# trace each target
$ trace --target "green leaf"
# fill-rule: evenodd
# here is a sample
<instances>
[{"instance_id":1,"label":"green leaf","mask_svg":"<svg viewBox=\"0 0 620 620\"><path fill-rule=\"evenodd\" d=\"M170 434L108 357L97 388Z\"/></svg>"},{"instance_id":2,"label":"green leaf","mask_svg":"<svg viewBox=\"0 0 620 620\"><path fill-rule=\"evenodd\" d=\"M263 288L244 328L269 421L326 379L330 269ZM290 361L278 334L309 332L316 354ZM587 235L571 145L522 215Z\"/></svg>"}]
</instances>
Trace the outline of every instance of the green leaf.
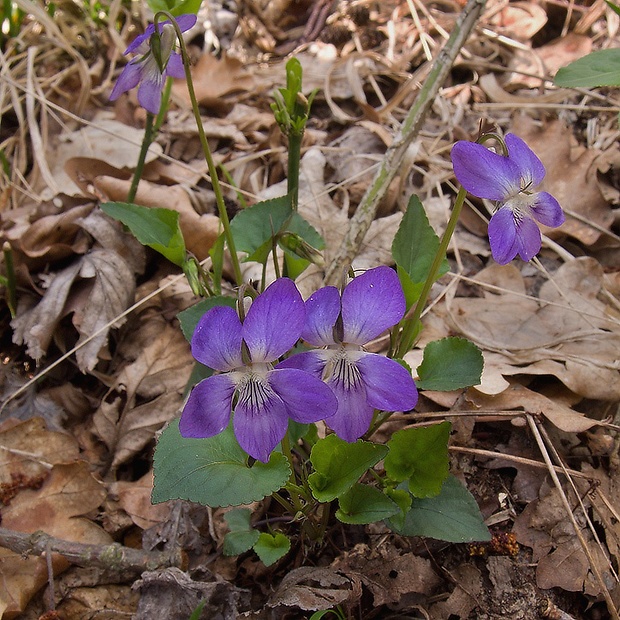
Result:
<instances>
[{"instance_id":1,"label":"green leaf","mask_svg":"<svg viewBox=\"0 0 620 620\"><path fill-rule=\"evenodd\" d=\"M110 202L101 204L101 209L109 216L120 221L129 228L139 242L155 250L176 265L182 267L186 259L186 251L184 241L179 224L179 213L173 210L161 208L148 208L129 203Z\"/></svg>"},{"instance_id":2,"label":"green leaf","mask_svg":"<svg viewBox=\"0 0 620 620\"><path fill-rule=\"evenodd\" d=\"M287 459L282 453L273 452L267 464L258 461L250 468L247 464L248 456L237 443L231 425L219 435L205 439L183 438L179 431L178 420L173 420L160 435L154 454L154 487L152 495L153 504L175 499L183 499L213 507L236 506L258 501L283 487L289 478L290 470Z\"/></svg>"},{"instance_id":3,"label":"green leaf","mask_svg":"<svg viewBox=\"0 0 620 620\"><path fill-rule=\"evenodd\" d=\"M371 467L384 457L387 452L387 447L385 446L359 440L354 443L348 443L333 434L320 440L313 446L310 459L315 470L309 477L308 480L314 496L319 502L329 502L343 494Z\"/></svg>"},{"instance_id":4,"label":"green leaf","mask_svg":"<svg viewBox=\"0 0 620 620\"><path fill-rule=\"evenodd\" d=\"M186 339L191 342L194 331L199 321L206 312L216 306L224 306L235 307L236 303L235 298L222 296L215 296L203 300L177 314L177 317L180 323L181 329Z\"/></svg>"},{"instance_id":5,"label":"green leaf","mask_svg":"<svg viewBox=\"0 0 620 620\"><path fill-rule=\"evenodd\" d=\"M223 551L224 555L231 556L238 555L252 548L259 538L259 532L250 526L251 510L244 508L240 509L234 509L224 514L224 518L230 531L224 536Z\"/></svg>"},{"instance_id":6,"label":"green leaf","mask_svg":"<svg viewBox=\"0 0 620 620\"><path fill-rule=\"evenodd\" d=\"M448 476L438 496L425 499L413 499L412 507L403 520L391 518L387 520L388 526L397 533L407 536L423 536L456 543L479 541L489 541L491 537L474 498L464 486L453 476Z\"/></svg>"},{"instance_id":7,"label":"green leaf","mask_svg":"<svg viewBox=\"0 0 620 620\"><path fill-rule=\"evenodd\" d=\"M291 544L287 536L279 532L273 535L266 533L260 533L259 537L253 548L265 566L269 566L273 564L282 557L290 550Z\"/></svg>"},{"instance_id":8,"label":"green leaf","mask_svg":"<svg viewBox=\"0 0 620 620\"><path fill-rule=\"evenodd\" d=\"M427 344L424 351L423 361L417 369L418 377L416 384L419 389L428 390L449 391L480 384L484 363L483 355L479 348L467 339L455 337L448 337Z\"/></svg>"},{"instance_id":9,"label":"green leaf","mask_svg":"<svg viewBox=\"0 0 620 620\"><path fill-rule=\"evenodd\" d=\"M248 253L247 261L254 261L262 263L266 260L273 245L273 238L281 229L292 213L291 208L290 196L286 195L276 198L260 202L238 213L231 222L230 226L237 250Z\"/></svg>"},{"instance_id":10,"label":"green leaf","mask_svg":"<svg viewBox=\"0 0 620 620\"><path fill-rule=\"evenodd\" d=\"M183 14L187 14L191 13L196 14L200 7L202 0L184 0L180 1L172 0L147 0L148 6L152 9L153 13L157 13L159 11L167 11L176 17Z\"/></svg>"},{"instance_id":11,"label":"green leaf","mask_svg":"<svg viewBox=\"0 0 620 620\"><path fill-rule=\"evenodd\" d=\"M431 265L439 248L439 240L428 220L422 204L417 196L412 195L410 199L405 213L393 241L392 248L392 255L399 269L399 273L409 308L417 300L430 270ZM438 273L438 278L445 274L449 269L449 262L444 258Z\"/></svg>"},{"instance_id":12,"label":"green leaf","mask_svg":"<svg viewBox=\"0 0 620 620\"><path fill-rule=\"evenodd\" d=\"M387 488L385 491L386 495L394 502L398 505L400 509L403 516L410 510L412 503L413 499L411 493L404 489L396 489Z\"/></svg>"},{"instance_id":13,"label":"green leaf","mask_svg":"<svg viewBox=\"0 0 620 620\"><path fill-rule=\"evenodd\" d=\"M396 482L409 481L409 491L416 497L424 498L438 495L449 472L448 443L451 425L448 421L430 426L404 429L393 434L387 445L389 452L385 459L384 465L387 476Z\"/></svg>"},{"instance_id":14,"label":"green leaf","mask_svg":"<svg viewBox=\"0 0 620 620\"><path fill-rule=\"evenodd\" d=\"M608 0L605 0L606 4L617 14L620 16L620 6L614 4Z\"/></svg>"},{"instance_id":15,"label":"green leaf","mask_svg":"<svg viewBox=\"0 0 620 620\"><path fill-rule=\"evenodd\" d=\"M620 85L620 47L593 52L581 58L558 70L554 79L555 84L562 87L585 88L590 88L602 86L613 86Z\"/></svg>"},{"instance_id":16,"label":"green leaf","mask_svg":"<svg viewBox=\"0 0 620 620\"><path fill-rule=\"evenodd\" d=\"M351 489L339 497L339 508L336 512L336 517L342 522L350 524L367 524L383 520L400 512L400 507L380 490L372 486L360 484L355 484Z\"/></svg>"}]
</instances>

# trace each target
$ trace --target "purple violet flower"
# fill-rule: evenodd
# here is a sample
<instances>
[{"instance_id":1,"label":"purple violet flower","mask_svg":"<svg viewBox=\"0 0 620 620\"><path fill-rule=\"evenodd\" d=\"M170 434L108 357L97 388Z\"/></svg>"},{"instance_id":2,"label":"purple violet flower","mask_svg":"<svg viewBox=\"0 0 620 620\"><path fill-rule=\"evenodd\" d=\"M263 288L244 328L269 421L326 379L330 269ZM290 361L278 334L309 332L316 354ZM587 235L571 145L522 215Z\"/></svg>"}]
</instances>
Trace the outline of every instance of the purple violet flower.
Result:
<instances>
[{"instance_id":1,"label":"purple violet flower","mask_svg":"<svg viewBox=\"0 0 620 620\"><path fill-rule=\"evenodd\" d=\"M401 320L406 310L405 298L396 273L390 268L383 266L372 269L357 277L347 285L341 295L337 288L329 286L320 289L306 300L307 320L301 337L312 345L325 348L296 354L280 363L276 368L299 368L324 379L338 399L338 409L332 417L326 417L325 421L343 440L354 442L369 429L374 410L401 411L411 410L417 403L417 390L410 373L399 363L382 355L366 352L362 347Z\"/></svg>"},{"instance_id":2,"label":"purple violet flower","mask_svg":"<svg viewBox=\"0 0 620 620\"><path fill-rule=\"evenodd\" d=\"M110 95L109 100L116 100L121 94L130 90L139 84L138 95L138 100L141 106L153 114L159 113L162 91L167 77L183 78L185 74L181 55L173 51L176 40L176 31L169 21L158 23L159 43L158 59L151 46L151 39L155 33L155 27L153 23L147 27L144 34L137 37L126 49L125 54L134 53L138 54L125 66ZM185 14L178 17L176 21L182 33L188 30L196 23L197 17L193 14Z\"/></svg>"},{"instance_id":3,"label":"purple violet flower","mask_svg":"<svg viewBox=\"0 0 620 620\"><path fill-rule=\"evenodd\" d=\"M535 221L550 227L559 227L565 220L564 214L557 200L547 192L536 192L532 190L542 182L545 175L545 168L540 160L521 138L509 133L504 137L509 156L498 155L481 144L463 141L457 142L452 149L451 154L455 176L464 188L475 196L501 203L489 222L488 234L493 257L500 264L508 264L518 253L525 262L531 260L541 249L541 233Z\"/></svg>"},{"instance_id":4,"label":"purple violet flower","mask_svg":"<svg viewBox=\"0 0 620 620\"><path fill-rule=\"evenodd\" d=\"M183 437L204 438L219 434L228 426L231 414L234 409L233 424L235 435L242 449L257 460L267 462L271 453L287 432L289 418L301 423L312 423L333 415L337 406L337 401L328 386L318 379L302 370L291 368L274 368L272 363L293 347L300 337L305 321L306 313L303 299L292 280L284 278L277 280L254 300L242 324L233 307L219 306L206 312L197 325L191 341L192 354L200 362L221 373L213 375L199 382L193 389L184 407L180 422L180 432Z\"/></svg>"}]
</instances>

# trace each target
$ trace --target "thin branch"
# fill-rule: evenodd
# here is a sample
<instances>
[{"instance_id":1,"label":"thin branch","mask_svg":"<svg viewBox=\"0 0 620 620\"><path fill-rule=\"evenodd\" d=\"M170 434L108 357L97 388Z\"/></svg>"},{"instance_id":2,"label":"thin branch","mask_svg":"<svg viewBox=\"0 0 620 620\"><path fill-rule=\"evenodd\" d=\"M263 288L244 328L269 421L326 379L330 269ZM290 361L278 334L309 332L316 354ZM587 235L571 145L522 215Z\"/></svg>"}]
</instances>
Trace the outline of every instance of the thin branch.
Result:
<instances>
[{"instance_id":1,"label":"thin branch","mask_svg":"<svg viewBox=\"0 0 620 620\"><path fill-rule=\"evenodd\" d=\"M427 113L435 99L449 72L455 59L476 23L485 4L485 0L469 0L456 23L449 39L440 52L412 107L402 123L399 133L395 137L375 175L371 184L350 221L347 233L325 275L325 284L337 285L340 281L343 270L347 269L357 254L365 236L376 215L377 208L387 189L401 164L410 144L417 137Z\"/></svg>"},{"instance_id":2,"label":"thin branch","mask_svg":"<svg viewBox=\"0 0 620 620\"><path fill-rule=\"evenodd\" d=\"M42 531L37 531L30 534L16 531L5 528L0 528L0 546L19 554L26 555L42 555L50 552L60 554L70 562L83 567L94 567L103 569L112 573L125 573L139 574L145 571L149 571L172 566L181 566L182 560L180 551L176 553L166 552L154 552L131 548L115 543L105 545L85 544L56 538Z\"/></svg>"}]
</instances>

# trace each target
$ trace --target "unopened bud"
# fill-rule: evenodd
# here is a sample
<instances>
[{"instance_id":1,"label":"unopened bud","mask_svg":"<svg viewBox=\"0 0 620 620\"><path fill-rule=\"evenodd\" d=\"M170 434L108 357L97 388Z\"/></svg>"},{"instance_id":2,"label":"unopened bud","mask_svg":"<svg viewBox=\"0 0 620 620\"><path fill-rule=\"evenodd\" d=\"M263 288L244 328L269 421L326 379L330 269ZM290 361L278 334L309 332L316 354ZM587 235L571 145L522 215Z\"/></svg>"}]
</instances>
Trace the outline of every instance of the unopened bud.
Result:
<instances>
[{"instance_id":1,"label":"unopened bud","mask_svg":"<svg viewBox=\"0 0 620 620\"><path fill-rule=\"evenodd\" d=\"M310 261L320 267L324 266L324 259L321 252L315 248L298 235L296 233L286 232L279 237L279 243L282 248L291 252L300 258Z\"/></svg>"}]
</instances>

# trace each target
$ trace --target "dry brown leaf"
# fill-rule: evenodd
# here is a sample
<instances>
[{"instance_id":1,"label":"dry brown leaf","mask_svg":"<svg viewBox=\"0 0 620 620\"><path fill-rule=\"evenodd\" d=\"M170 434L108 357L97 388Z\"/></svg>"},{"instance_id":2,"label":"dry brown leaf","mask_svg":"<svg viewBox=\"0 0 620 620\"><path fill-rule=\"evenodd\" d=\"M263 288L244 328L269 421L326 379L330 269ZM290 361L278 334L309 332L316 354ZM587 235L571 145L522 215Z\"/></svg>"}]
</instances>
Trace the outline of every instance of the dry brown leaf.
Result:
<instances>
[{"instance_id":1,"label":"dry brown leaf","mask_svg":"<svg viewBox=\"0 0 620 620\"><path fill-rule=\"evenodd\" d=\"M45 216L33 222L21 236L12 243L14 247L30 257L44 257L51 262L78 254L84 254L89 248L91 244L90 240L77 221L87 216L95 206L91 203L64 210L58 214Z\"/></svg>"},{"instance_id":2,"label":"dry brown leaf","mask_svg":"<svg viewBox=\"0 0 620 620\"><path fill-rule=\"evenodd\" d=\"M492 265L478 274L477 280L506 289L504 294L486 291L483 298L455 298L453 292L448 292L446 305L451 326L493 355L486 357L502 375L529 374L553 374L573 391L587 398L613 400L620 398L620 381L617 352L620 348L620 326L611 309L602 299L603 273L599 264L592 258L580 258L565 264L554 274L553 281L545 283L539 293L539 300L525 297L525 284L522 276L514 265Z\"/></svg>"},{"instance_id":3,"label":"dry brown leaf","mask_svg":"<svg viewBox=\"0 0 620 620\"><path fill-rule=\"evenodd\" d=\"M193 361L188 344L178 328L171 326L158 314L153 314L120 345L119 355L128 360L115 375L108 393L93 416L93 430L114 455L112 465L113 470L144 448L147 443L153 439L155 432L176 415L182 403L182 393L193 366ZM138 405L136 399L149 400Z\"/></svg>"},{"instance_id":4,"label":"dry brown leaf","mask_svg":"<svg viewBox=\"0 0 620 620\"><path fill-rule=\"evenodd\" d=\"M57 145L46 153L47 160L59 190L69 195L73 195L77 193L78 186L65 170L65 164L73 158L80 157L98 160L119 170L126 169L131 170L135 168L139 155L144 135L144 131L114 120L105 119L76 131L61 134ZM164 151L158 143L153 143L149 148L146 159L147 163L157 158Z\"/></svg>"},{"instance_id":5,"label":"dry brown leaf","mask_svg":"<svg viewBox=\"0 0 620 620\"><path fill-rule=\"evenodd\" d=\"M242 617L240 610L250 608L249 600L250 594L248 590L242 589L219 577L214 581L195 581L186 573L177 568L173 567L157 571L148 571L142 574L141 579L134 583L133 588L141 593L137 613L132 617L136 620L151 620L155 618L189 618L201 601L205 605L202 616L206 618L230 619Z\"/></svg>"},{"instance_id":6,"label":"dry brown leaf","mask_svg":"<svg viewBox=\"0 0 620 620\"><path fill-rule=\"evenodd\" d=\"M191 70L196 97L199 104L211 107L221 107L223 96L234 92L253 90L254 86L254 78L244 69L244 63L235 58L225 55L218 59L210 53L203 53ZM184 81L176 81L173 86L173 95L180 100L189 108L191 104L187 87Z\"/></svg>"},{"instance_id":7,"label":"dry brown leaf","mask_svg":"<svg viewBox=\"0 0 620 620\"><path fill-rule=\"evenodd\" d=\"M400 603L406 597L416 593L430 595L440 583L440 579L434 571L429 560L419 557L412 553L403 553L394 547L384 546L374 549L369 548L367 544L357 544L351 552L344 553L332 563L331 567L345 575L358 577L372 593L375 607Z\"/></svg>"},{"instance_id":8,"label":"dry brown leaf","mask_svg":"<svg viewBox=\"0 0 620 620\"><path fill-rule=\"evenodd\" d=\"M601 192L597 179L597 171L594 161L601 153L594 149L576 148L572 142L572 132L560 121L549 122L541 131L529 117L517 116L513 125L513 131L524 139L545 165L546 175L541 188L552 194L569 214L565 223L554 232L547 231L552 236L562 233L569 234L588 246L595 243L601 235L601 231L589 225L590 222L603 229L609 229L614 219L611 209ZM569 216L571 212L580 216L580 220Z\"/></svg>"},{"instance_id":9,"label":"dry brown leaf","mask_svg":"<svg viewBox=\"0 0 620 620\"><path fill-rule=\"evenodd\" d=\"M271 608L281 606L297 607L305 611L326 609L347 602L352 603L361 596L361 584L358 576L345 576L340 572L327 567L301 567L288 572L270 598L268 604Z\"/></svg>"},{"instance_id":10,"label":"dry brown leaf","mask_svg":"<svg viewBox=\"0 0 620 620\"><path fill-rule=\"evenodd\" d=\"M76 461L79 456L79 447L75 438L68 434L50 431L46 428L45 423L41 418L31 418L22 422L16 423L10 420L10 425L5 422L0 430L0 483L10 482L13 476L18 475L33 477L48 473L51 465Z\"/></svg>"},{"instance_id":11,"label":"dry brown leaf","mask_svg":"<svg viewBox=\"0 0 620 620\"><path fill-rule=\"evenodd\" d=\"M74 620L85 620L89 618L99 618L103 620L118 618L130 618L135 612L138 605L139 594L131 589L130 585L105 584L100 586L88 587L71 587L63 597L56 609L61 618L70 618Z\"/></svg>"},{"instance_id":12,"label":"dry brown leaf","mask_svg":"<svg viewBox=\"0 0 620 620\"><path fill-rule=\"evenodd\" d=\"M592 51L592 38L571 32L566 35L540 47L526 50L515 49L509 63L510 68L516 72L502 85L506 88L524 87L538 89L545 87L545 77L556 73L559 68L565 66ZM537 74L541 77L533 77Z\"/></svg>"},{"instance_id":13,"label":"dry brown leaf","mask_svg":"<svg viewBox=\"0 0 620 620\"><path fill-rule=\"evenodd\" d=\"M145 530L167 520L172 509L172 504L168 502L157 504L151 503L151 495L153 488L153 472L151 471L135 482L120 481L113 483L110 487L110 493L118 497L118 504L129 516L135 525Z\"/></svg>"},{"instance_id":14,"label":"dry brown leaf","mask_svg":"<svg viewBox=\"0 0 620 620\"><path fill-rule=\"evenodd\" d=\"M160 207L177 210L180 215L179 223L185 240L186 248L200 260L204 260L209 255L209 251L219 234L220 228L219 217L209 214L199 215L193 208L187 192L181 186L164 186L155 184L142 180L139 185L135 203L147 207ZM100 177L95 180L94 186L111 201L122 201L126 198L130 182L110 177Z\"/></svg>"},{"instance_id":15,"label":"dry brown leaf","mask_svg":"<svg viewBox=\"0 0 620 620\"><path fill-rule=\"evenodd\" d=\"M532 2L518 1L509 3L503 9L497 12L490 18L488 23L496 33L502 35L524 41L528 40L542 28L547 23L547 14L544 8Z\"/></svg>"},{"instance_id":16,"label":"dry brown leaf","mask_svg":"<svg viewBox=\"0 0 620 620\"><path fill-rule=\"evenodd\" d=\"M78 461L71 463L54 465L47 480L39 490L23 490L3 511L3 526L16 531L30 533L41 530L53 536L70 541L95 544L109 544L112 540L97 524L81 516L98 508L105 497L105 491L101 484L93 477L86 462ZM4 609L3 619L10 620L18 615L37 591L47 583L47 567L45 557L24 557L0 548L0 610ZM69 563L63 558L55 554L52 559L55 574L67 569Z\"/></svg>"},{"instance_id":17,"label":"dry brown leaf","mask_svg":"<svg viewBox=\"0 0 620 620\"><path fill-rule=\"evenodd\" d=\"M560 430L570 433L580 433L597 426L600 422L575 411L562 403L547 397L518 384L514 384L500 394L494 395L486 395L472 388L466 394L466 402L475 408L495 411L510 410L520 410L534 415L541 414Z\"/></svg>"},{"instance_id":18,"label":"dry brown leaf","mask_svg":"<svg viewBox=\"0 0 620 620\"><path fill-rule=\"evenodd\" d=\"M482 590L482 580L480 571L474 566L467 564L463 564L450 571L451 576L457 584L447 600L432 605L430 611L430 617L434 620L443 620L450 617L469 618L471 611L478 605L478 597Z\"/></svg>"},{"instance_id":19,"label":"dry brown leaf","mask_svg":"<svg viewBox=\"0 0 620 620\"><path fill-rule=\"evenodd\" d=\"M11 323L14 330L13 341L19 344L25 344L29 355L38 360L44 355L54 335L56 327L61 319L70 312L74 311L74 323L80 333L78 344L89 337L124 311L133 300L135 283L133 271L124 259L111 250L98 249L85 255L62 271L53 276L45 294L39 303L31 309L20 313ZM82 371L92 370L98 361L98 353L107 340L109 327L77 351L78 365ZM82 281L80 287L73 289L79 277Z\"/></svg>"}]
</instances>

